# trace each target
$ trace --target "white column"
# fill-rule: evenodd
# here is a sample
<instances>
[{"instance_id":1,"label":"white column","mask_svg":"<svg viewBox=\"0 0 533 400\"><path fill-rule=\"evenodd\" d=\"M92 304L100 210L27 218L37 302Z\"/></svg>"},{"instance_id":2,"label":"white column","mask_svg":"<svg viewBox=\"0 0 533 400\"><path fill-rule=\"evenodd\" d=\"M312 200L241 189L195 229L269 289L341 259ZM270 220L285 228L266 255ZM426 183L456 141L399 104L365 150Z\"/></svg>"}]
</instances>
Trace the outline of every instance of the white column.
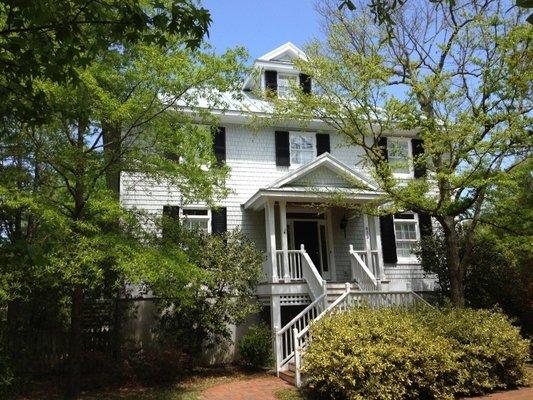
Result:
<instances>
[{"instance_id":1,"label":"white column","mask_svg":"<svg viewBox=\"0 0 533 400\"><path fill-rule=\"evenodd\" d=\"M273 349L276 360L276 371L279 372L279 364L282 358L282 345L281 340L277 333L281 328L281 310L280 299L278 295L272 295L270 304L271 320L271 325L274 337Z\"/></svg>"},{"instance_id":2,"label":"white column","mask_svg":"<svg viewBox=\"0 0 533 400\"><path fill-rule=\"evenodd\" d=\"M285 282L290 282L291 279L290 274L288 251L287 225L286 212L286 201L279 201L280 219L280 229L282 237L281 238L281 242L283 254L283 270L284 278Z\"/></svg>"},{"instance_id":3,"label":"white column","mask_svg":"<svg viewBox=\"0 0 533 400\"><path fill-rule=\"evenodd\" d=\"M267 200L265 207L265 216L266 238L267 253L270 261L272 278L272 282L278 282L279 278L278 276L277 263L276 248L275 229L275 225L274 202L271 200Z\"/></svg>"},{"instance_id":4,"label":"white column","mask_svg":"<svg viewBox=\"0 0 533 400\"><path fill-rule=\"evenodd\" d=\"M367 214L363 214L364 234L365 241L366 261L367 266L375 275L377 272L375 268L377 267L373 265L372 260L371 246L370 233L370 229L369 225L368 216Z\"/></svg>"},{"instance_id":5,"label":"white column","mask_svg":"<svg viewBox=\"0 0 533 400\"><path fill-rule=\"evenodd\" d=\"M379 217L374 217L375 234L376 236L375 241L376 239L376 245L378 252L378 258L379 276L381 280L385 280L386 278L384 272L384 266L383 257L382 246L380 228L380 222Z\"/></svg>"}]
</instances>

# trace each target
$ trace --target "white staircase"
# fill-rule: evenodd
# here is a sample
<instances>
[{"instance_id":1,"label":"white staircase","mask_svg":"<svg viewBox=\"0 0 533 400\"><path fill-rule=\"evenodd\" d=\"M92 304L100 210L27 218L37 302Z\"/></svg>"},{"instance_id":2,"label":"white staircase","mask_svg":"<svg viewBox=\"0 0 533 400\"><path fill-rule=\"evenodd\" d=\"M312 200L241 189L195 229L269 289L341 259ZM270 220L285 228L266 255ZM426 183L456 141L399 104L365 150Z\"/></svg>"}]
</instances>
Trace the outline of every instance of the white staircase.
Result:
<instances>
[{"instance_id":1,"label":"white staircase","mask_svg":"<svg viewBox=\"0 0 533 400\"><path fill-rule=\"evenodd\" d=\"M309 293L313 301L286 325L276 332L275 339L276 369L279 377L296 386L301 386L301 358L310 341L309 323L318 320L328 313L343 311L355 306L366 305L375 308L397 306L411 306L417 304L430 305L418 295L411 291L383 291L380 282L366 265L365 261L350 247L352 276L356 282L338 283L328 283L321 278L316 268L303 248L301 250L302 257L301 274L309 287Z\"/></svg>"}]
</instances>

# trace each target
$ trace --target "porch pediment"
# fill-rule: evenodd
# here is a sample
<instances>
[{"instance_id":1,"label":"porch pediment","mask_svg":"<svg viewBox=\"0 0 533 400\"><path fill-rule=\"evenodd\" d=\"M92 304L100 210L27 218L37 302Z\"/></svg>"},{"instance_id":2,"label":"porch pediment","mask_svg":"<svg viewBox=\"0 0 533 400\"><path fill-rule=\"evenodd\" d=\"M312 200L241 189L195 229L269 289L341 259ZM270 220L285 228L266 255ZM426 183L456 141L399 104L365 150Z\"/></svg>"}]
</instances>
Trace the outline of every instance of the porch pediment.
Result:
<instances>
[{"instance_id":1,"label":"porch pediment","mask_svg":"<svg viewBox=\"0 0 533 400\"><path fill-rule=\"evenodd\" d=\"M366 177L350 168L328 153L324 153L313 161L293 171L287 175L271 184L269 188L274 189L294 187L303 188L301 187L314 188L334 188L350 189L376 190L374 184Z\"/></svg>"},{"instance_id":2,"label":"porch pediment","mask_svg":"<svg viewBox=\"0 0 533 400\"><path fill-rule=\"evenodd\" d=\"M263 207L267 199L297 202L318 202L325 201L339 193L356 202L372 200L379 196L379 192L369 178L353 170L328 153L324 153L310 163L292 171L266 188L260 189L243 205L245 209L253 209L257 210Z\"/></svg>"}]
</instances>

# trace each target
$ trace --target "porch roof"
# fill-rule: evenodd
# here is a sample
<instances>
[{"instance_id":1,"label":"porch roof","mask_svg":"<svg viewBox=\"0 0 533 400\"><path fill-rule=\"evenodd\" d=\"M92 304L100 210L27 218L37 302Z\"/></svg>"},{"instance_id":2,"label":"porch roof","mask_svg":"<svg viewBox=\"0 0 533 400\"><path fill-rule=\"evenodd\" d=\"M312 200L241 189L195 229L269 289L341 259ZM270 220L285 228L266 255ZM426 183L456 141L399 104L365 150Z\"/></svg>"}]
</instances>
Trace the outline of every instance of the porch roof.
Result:
<instances>
[{"instance_id":1,"label":"porch roof","mask_svg":"<svg viewBox=\"0 0 533 400\"><path fill-rule=\"evenodd\" d=\"M244 209L260 210L268 199L277 200L282 199L293 202L324 202L340 196L349 201L359 202L376 199L382 194L368 177L352 169L328 153L324 153L308 164L296 169L267 187L260 189L244 203Z\"/></svg>"}]
</instances>

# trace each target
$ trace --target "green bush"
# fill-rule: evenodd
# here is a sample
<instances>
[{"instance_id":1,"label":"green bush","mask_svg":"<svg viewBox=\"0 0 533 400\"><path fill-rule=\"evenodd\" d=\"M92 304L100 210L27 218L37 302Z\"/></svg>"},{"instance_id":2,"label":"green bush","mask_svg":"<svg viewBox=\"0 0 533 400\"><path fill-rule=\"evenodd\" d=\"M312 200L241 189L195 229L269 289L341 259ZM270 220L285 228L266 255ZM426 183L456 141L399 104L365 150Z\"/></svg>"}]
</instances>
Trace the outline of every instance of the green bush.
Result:
<instances>
[{"instance_id":1,"label":"green bush","mask_svg":"<svg viewBox=\"0 0 533 400\"><path fill-rule=\"evenodd\" d=\"M272 350L272 338L270 328L265 324L258 324L260 325L251 326L243 337L239 341L237 347L242 362L246 367L253 368L257 368L270 367L273 361Z\"/></svg>"},{"instance_id":2,"label":"green bush","mask_svg":"<svg viewBox=\"0 0 533 400\"><path fill-rule=\"evenodd\" d=\"M429 310L409 310L396 308L377 310L360 308L329 316L312 326L312 342L303 359L303 368L307 384L323 398L347 399L451 399L460 395L475 395L519 385L525 382L525 365L528 355L528 342L522 339L518 331L502 313L492 311L463 309Z\"/></svg>"}]
</instances>

